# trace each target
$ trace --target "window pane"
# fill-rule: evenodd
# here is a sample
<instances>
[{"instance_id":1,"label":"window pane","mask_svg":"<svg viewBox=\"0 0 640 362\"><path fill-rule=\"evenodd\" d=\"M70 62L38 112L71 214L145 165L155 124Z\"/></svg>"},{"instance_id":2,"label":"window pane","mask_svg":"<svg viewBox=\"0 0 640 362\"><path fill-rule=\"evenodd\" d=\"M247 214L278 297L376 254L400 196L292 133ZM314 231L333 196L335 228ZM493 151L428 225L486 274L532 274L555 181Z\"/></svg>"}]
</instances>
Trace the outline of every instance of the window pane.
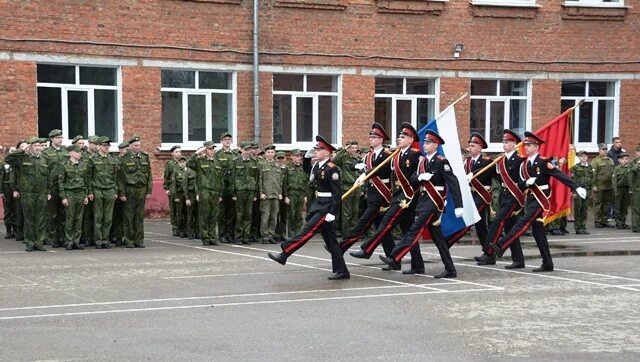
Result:
<instances>
[{"instance_id":1,"label":"window pane","mask_svg":"<svg viewBox=\"0 0 640 362\"><path fill-rule=\"evenodd\" d=\"M318 132L328 141L332 143L337 143L337 96L318 96Z\"/></svg>"},{"instance_id":2,"label":"window pane","mask_svg":"<svg viewBox=\"0 0 640 362\"><path fill-rule=\"evenodd\" d=\"M471 99L470 116L470 133L477 132L481 134L481 135L485 135L486 121L486 100L482 99Z\"/></svg>"},{"instance_id":3,"label":"window pane","mask_svg":"<svg viewBox=\"0 0 640 362\"><path fill-rule=\"evenodd\" d=\"M578 119L578 142L583 142L588 143L592 142L592 123L593 103L588 101L582 104L578 109L579 114Z\"/></svg>"},{"instance_id":4,"label":"window pane","mask_svg":"<svg viewBox=\"0 0 640 362\"><path fill-rule=\"evenodd\" d=\"M331 76L321 76L307 75L307 91L332 92L337 92L336 81L337 77Z\"/></svg>"},{"instance_id":5,"label":"window pane","mask_svg":"<svg viewBox=\"0 0 640 362\"><path fill-rule=\"evenodd\" d=\"M308 142L313 141L313 109L312 111L313 103L313 98L307 97L297 97L296 100L296 137L298 142Z\"/></svg>"},{"instance_id":6,"label":"window pane","mask_svg":"<svg viewBox=\"0 0 640 362\"><path fill-rule=\"evenodd\" d=\"M431 120L435 117L435 99L417 99L417 129L419 130Z\"/></svg>"},{"instance_id":7,"label":"window pane","mask_svg":"<svg viewBox=\"0 0 640 362\"><path fill-rule=\"evenodd\" d=\"M289 74L273 74L273 89L283 91L303 91L303 75Z\"/></svg>"},{"instance_id":8,"label":"window pane","mask_svg":"<svg viewBox=\"0 0 640 362\"><path fill-rule=\"evenodd\" d=\"M375 78L375 94L403 94L403 78Z\"/></svg>"},{"instance_id":9,"label":"window pane","mask_svg":"<svg viewBox=\"0 0 640 362\"><path fill-rule=\"evenodd\" d=\"M75 66L50 65L42 64L37 64L37 82L56 83L75 84Z\"/></svg>"},{"instance_id":10,"label":"window pane","mask_svg":"<svg viewBox=\"0 0 640 362\"><path fill-rule=\"evenodd\" d=\"M199 88L204 89L231 89L231 77L230 73L222 72L199 72Z\"/></svg>"},{"instance_id":11,"label":"window pane","mask_svg":"<svg viewBox=\"0 0 640 362\"><path fill-rule=\"evenodd\" d=\"M613 97L614 95L614 82L589 82L589 96L596 97L602 96Z\"/></svg>"},{"instance_id":12,"label":"window pane","mask_svg":"<svg viewBox=\"0 0 640 362\"><path fill-rule=\"evenodd\" d=\"M561 95L564 96L581 96L581 97L586 95L586 82L576 81L563 81L562 86Z\"/></svg>"},{"instance_id":13,"label":"window pane","mask_svg":"<svg viewBox=\"0 0 640 362\"><path fill-rule=\"evenodd\" d=\"M391 142L394 142L395 136L391 127L392 117L392 99L384 97L385 98L375 98L374 107L375 107L374 120L378 123L382 125L391 138Z\"/></svg>"},{"instance_id":14,"label":"window pane","mask_svg":"<svg viewBox=\"0 0 640 362\"><path fill-rule=\"evenodd\" d=\"M504 96L527 96L527 81L500 81L500 94Z\"/></svg>"},{"instance_id":15,"label":"window pane","mask_svg":"<svg viewBox=\"0 0 640 362\"><path fill-rule=\"evenodd\" d=\"M102 90L96 89L94 92L94 108L95 130L95 134L102 136L106 136L115 141L116 139L117 119L116 115L117 103L116 97L117 93L116 90Z\"/></svg>"},{"instance_id":16,"label":"window pane","mask_svg":"<svg viewBox=\"0 0 640 362\"><path fill-rule=\"evenodd\" d=\"M211 119L212 135L213 139L217 139L223 132L232 132L232 124L231 120L232 116L231 107L231 94L215 94L211 94L211 103L212 121Z\"/></svg>"},{"instance_id":17,"label":"window pane","mask_svg":"<svg viewBox=\"0 0 640 362\"><path fill-rule=\"evenodd\" d=\"M117 73L115 68L84 67L80 67L80 84L102 85L113 86L117 85L116 77Z\"/></svg>"},{"instance_id":18,"label":"window pane","mask_svg":"<svg viewBox=\"0 0 640 362\"><path fill-rule=\"evenodd\" d=\"M67 91L68 122L69 136L71 138L77 135L81 135L86 138L88 135L88 116L87 91Z\"/></svg>"},{"instance_id":19,"label":"window pane","mask_svg":"<svg viewBox=\"0 0 640 362\"><path fill-rule=\"evenodd\" d=\"M182 92L162 92L162 143L183 143L183 137L182 133L183 127Z\"/></svg>"},{"instance_id":20,"label":"window pane","mask_svg":"<svg viewBox=\"0 0 640 362\"><path fill-rule=\"evenodd\" d=\"M493 96L497 95L497 80L471 80L471 95L489 95Z\"/></svg>"},{"instance_id":21,"label":"window pane","mask_svg":"<svg viewBox=\"0 0 640 362\"><path fill-rule=\"evenodd\" d=\"M568 109L574 106L576 102L573 100L562 100L561 103L561 108L560 113L562 113Z\"/></svg>"},{"instance_id":22,"label":"window pane","mask_svg":"<svg viewBox=\"0 0 640 362\"><path fill-rule=\"evenodd\" d=\"M523 135L526 129L526 121L527 101L523 99L519 100L513 99L510 101L509 128L518 134ZM499 138L501 139L495 142L500 142L502 137Z\"/></svg>"},{"instance_id":23,"label":"window pane","mask_svg":"<svg viewBox=\"0 0 640 362\"><path fill-rule=\"evenodd\" d=\"M613 123L614 100L600 100L598 103L598 136L597 143L605 143L610 142L614 135L613 132Z\"/></svg>"},{"instance_id":24,"label":"window pane","mask_svg":"<svg viewBox=\"0 0 640 362\"><path fill-rule=\"evenodd\" d=\"M183 88L195 88L195 71L171 70L161 70L161 83L162 87Z\"/></svg>"},{"instance_id":25,"label":"window pane","mask_svg":"<svg viewBox=\"0 0 640 362\"><path fill-rule=\"evenodd\" d=\"M61 93L61 88L37 87L38 95L38 136L44 138L48 137L49 131L53 129L62 129Z\"/></svg>"},{"instance_id":26,"label":"window pane","mask_svg":"<svg viewBox=\"0 0 640 362\"><path fill-rule=\"evenodd\" d=\"M291 112L292 104L290 95L273 95L273 135L275 143L291 143Z\"/></svg>"},{"instance_id":27,"label":"window pane","mask_svg":"<svg viewBox=\"0 0 640 362\"><path fill-rule=\"evenodd\" d=\"M490 127L489 142L493 143L497 142L498 143L502 141L502 139L504 128L504 110L505 104L502 100L497 102L490 102Z\"/></svg>"},{"instance_id":28,"label":"window pane","mask_svg":"<svg viewBox=\"0 0 640 362\"><path fill-rule=\"evenodd\" d=\"M435 95L435 80L431 79L416 79L406 78L406 94L431 95Z\"/></svg>"},{"instance_id":29,"label":"window pane","mask_svg":"<svg viewBox=\"0 0 640 362\"><path fill-rule=\"evenodd\" d=\"M412 101L408 100L396 100L396 129L398 134L402 127L402 123L407 122L412 123L411 113L412 109Z\"/></svg>"},{"instance_id":30,"label":"window pane","mask_svg":"<svg viewBox=\"0 0 640 362\"><path fill-rule=\"evenodd\" d=\"M188 95L188 141L206 141L206 96L202 95Z\"/></svg>"}]
</instances>

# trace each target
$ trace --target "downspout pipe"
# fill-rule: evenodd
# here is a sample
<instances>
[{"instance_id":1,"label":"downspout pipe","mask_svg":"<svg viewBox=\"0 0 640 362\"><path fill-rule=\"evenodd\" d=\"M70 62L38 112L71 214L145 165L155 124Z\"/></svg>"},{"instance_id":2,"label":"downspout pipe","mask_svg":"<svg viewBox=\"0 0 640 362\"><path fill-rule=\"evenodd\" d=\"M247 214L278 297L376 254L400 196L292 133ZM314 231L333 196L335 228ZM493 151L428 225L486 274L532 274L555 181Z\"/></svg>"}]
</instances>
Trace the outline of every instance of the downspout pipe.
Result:
<instances>
[{"instance_id":1,"label":"downspout pipe","mask_svg":"<svg viewBox=\"0 0 640 362\"><path fill-rule=\"evenodd\" d=\"M259 144L261 131L259 101L259 24L258 20L259 10L259 0L254 0L253 7L253 92L254 114L254 141Z\"/></svg>"}]
</instances>

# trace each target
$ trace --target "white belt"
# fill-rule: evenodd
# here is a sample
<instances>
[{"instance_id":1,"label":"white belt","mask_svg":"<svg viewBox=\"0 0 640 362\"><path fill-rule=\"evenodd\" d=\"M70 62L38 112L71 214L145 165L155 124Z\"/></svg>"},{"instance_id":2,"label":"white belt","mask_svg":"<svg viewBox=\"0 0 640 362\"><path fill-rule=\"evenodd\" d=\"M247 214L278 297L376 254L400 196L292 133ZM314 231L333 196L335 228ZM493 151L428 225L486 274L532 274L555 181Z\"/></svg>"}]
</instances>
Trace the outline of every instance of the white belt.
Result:
<instances>
[{"instance_id":1,"label":"white belt","mask_svg":"<svg viewBox=\"0 0 640 362\"><path fill-rule=\"evenodd\" d=\"M541 190L547 190L549 187L549 185L538 185L538 188Z\"/></svg>"},{"instance_id":2,"label":"white belt","mask_svg":"<svg viewBox=\"0 0 640 362\"><path fill-rule=\"evenodd\" d=\"M444 187L442 186L434 186L434 189L437 191L444 191ZM426 192L426 188L423 186L421 186L420 189L421 191Z\"/></svg>"},{"instance_id":3,"label":"white belt","mask_svg":"<svg viewBox=\"0 0 640 362\"><path fill-rule=\"evenodd\" d=\"M317 192L315 193L316 197L332 197L332 193L330 192Z\"/></svg>"},{"instance_id":4,"label":"white belt","mask_svg":"<svg viewBox=\"0 0 640 362\"><path fill-rule=\"evenodd\" d=\"M381 179L380 181L384 183L388 183L391 181L388 179Z\"/></svg>"},{"instance_id":5,"label":"white belt","mask_svg":"<svg viewBox=\"0 0 640 362\"><path fill-rule=\"evenodd\" d=\"M483 188L488 191L491 191L491 186L487 186L483 185Z\"/></svg>"}]
</instances>

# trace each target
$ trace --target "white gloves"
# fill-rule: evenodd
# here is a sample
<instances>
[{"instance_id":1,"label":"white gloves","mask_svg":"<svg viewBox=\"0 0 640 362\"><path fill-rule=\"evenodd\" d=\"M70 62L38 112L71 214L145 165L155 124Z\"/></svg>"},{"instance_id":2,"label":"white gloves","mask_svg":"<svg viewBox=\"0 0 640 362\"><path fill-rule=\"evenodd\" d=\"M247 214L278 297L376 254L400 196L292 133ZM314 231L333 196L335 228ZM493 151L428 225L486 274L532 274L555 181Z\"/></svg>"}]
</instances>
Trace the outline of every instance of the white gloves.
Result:
<instances>
[{"instance_id":1,"label":"white gloves","mask_svg":"<svg viewBox=\"0 0 640 362\"><path fill-rule=\"evenodd\" d=\"M428 172L426 173L419 174L418 179L420 181L428 181L432 178L433 174Z\"/></svg>"},{"instance_id":2,"label":"white gloves","mask_svg":"<svg viewBox=\"0 0 640 362\"><path fill-rule=\"evenodd\" d=\"M364 170L366 168L366 164L362 163L359 163L354 166L356 170Z\"/></svg>"},{"instance_id":3,"label":"white gloves","mask_svg":"<svg viewBox=\"0 0 640 362\"><path fill-rule=\"evenodd\" d=\"M529 186L533 185L535 183L536 179L536 177L530 177L530 178L526 180L526 185Z\"/></svg>"},{"instance_id":4,"label":"white gloves","mask_svg":"<svg viewBox=\"0 0 640 362\"><path fill-rule=\"evenodd\" d=\"M310 149L305 153L304 158L313 158L315 154L315 149L312 148Z\"/></svg>"},{"instance_id":5,"label":"white gloves","mask_svg":"<svg viewBox=\"0 0 640 362\"><path fill-rule=\"evenodd\" d=\"M459 218L463 217L464 213L464 209L462 208L455 208L454 212L456 217Z\"/></svg>"},{"instance_id":6,"label":"white gloves","mask_svg":"<svg viewBox=\"0 0 640 362\"><path fill-rule=\"evenodd\" d=\"M578 187L575 191L582 199L586 199L587 193L586 189L585 189L582 187Z\"/></svg>"},{"instance_id":7,"label":"white gloves","mask_svg":"<svg viewBox=\"0 0 640 362\"><path fill-rule=\"evenodd\" d=\"M466 177L467 181L470 182L471 182L472 179L474 174L472 173L474 172L471 172L467 174Z\"/></svg>"},{"instance_id":8,"label":"white gloves","mask_svg":"<svg viewBox=\"0 0 640 362\"><path fill-rule=\"evenodd\" d=\"M328 222L333 222L335 220L335 216L333 214L329 213L327 213L325 217L325 221Z\"/></svg>"},{"instance_id":9,"label":"white gloves","mask_svg":"<svg viewBox=\"0 0 640 362\"><path fill-rule=\"evenodd\" d=\"M355 183L358 184L362 184L364 181L366 177L366 174L362 174L356 179Z\"/></svg>"}]
</instances>

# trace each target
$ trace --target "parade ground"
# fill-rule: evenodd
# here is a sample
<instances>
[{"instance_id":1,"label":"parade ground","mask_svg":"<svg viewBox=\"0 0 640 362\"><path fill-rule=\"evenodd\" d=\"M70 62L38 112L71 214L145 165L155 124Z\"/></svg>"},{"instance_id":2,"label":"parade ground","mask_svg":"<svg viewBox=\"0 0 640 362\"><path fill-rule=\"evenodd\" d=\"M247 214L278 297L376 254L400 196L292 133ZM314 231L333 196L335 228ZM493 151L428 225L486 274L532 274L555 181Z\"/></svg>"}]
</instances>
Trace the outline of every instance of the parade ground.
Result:
<instances>
[{"instance_id":1,"label":"parade ground","mask_svg":"<svg viewBox=\"0 0 640 362\"><path fill-rule=\"evenodd\" d=\"M0 361L140 361L370 361L374 360L407 361L505 360L510 361L627 361L640 359L640 234L624 230L590 228L591 235L572 234L549 237L556 270L551 273L531 273L531 269L540 265L539 253L531 236L523 239L527 269L505 270L504 266L510 263L509 252L494 266L479 266L471 259L480 252L471 239L452 248L458 279L433 279L443 268L433 244L423 244L426 274L409 276L396 272L383 272L377 254L368 261L345 256L351 273L351 280L330 281L330 257L317 236L290 259L284 267L268 259L267 252L278 250L278 245L236 245L204 246L198 241L172 237L167 220L147 220L145 248L72 251L61 249L27 253L17 241L0 239ZM402 268L408 269L408 258Z\"/></svg>"}]
</instances>

